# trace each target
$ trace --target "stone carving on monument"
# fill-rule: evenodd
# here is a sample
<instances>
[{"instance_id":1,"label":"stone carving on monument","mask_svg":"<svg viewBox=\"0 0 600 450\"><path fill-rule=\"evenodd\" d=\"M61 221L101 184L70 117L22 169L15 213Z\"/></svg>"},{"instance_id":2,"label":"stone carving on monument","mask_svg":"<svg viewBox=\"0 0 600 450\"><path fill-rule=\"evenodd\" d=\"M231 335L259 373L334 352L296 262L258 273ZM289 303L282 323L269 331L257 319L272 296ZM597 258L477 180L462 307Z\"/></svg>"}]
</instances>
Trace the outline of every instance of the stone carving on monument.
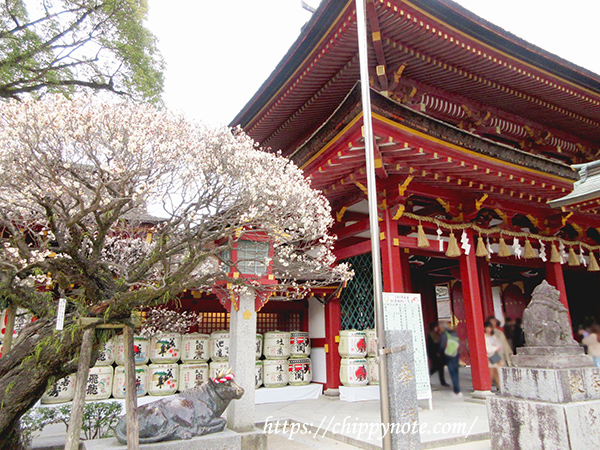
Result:
<instances>
[{"instance_id":1,"label":"stone carving on monument","mask_svg":"<svg viewBox=\"0 0 600 450\"><path fill-rule=\"evenodd\" d=\"M226 419L221 417L231 400L241 398L244 393L243 389L235 383L232 374L222 372L205 384L186 390L175 396L161 399L138 408L139 426L139 439L141 444L180 439L190 439L195 436L199 436L223 431L226 424ZM126 444L127 440L126 420L124 415L115 428L116 439L122 444Z\"/></svg>"},{"instance_id":2,"label":"stone carving on monument","mask_svg":"<svg viewBox=\"0 0 600 450\"><path fill-rule=\"evenodd\" d=\"M492 450L530 450L549 449L572 450L600 448L600 368L594 366L592 358L585 354L583 349L573 338L567 309L560 301L560 292L544 281L532 292L532 299L523 315L523 329L525 334L526 346L518 349L512 360L514 367L501 367L501 390L499 395L489 397L487 401Z\"/></svg>"}]
</instances>

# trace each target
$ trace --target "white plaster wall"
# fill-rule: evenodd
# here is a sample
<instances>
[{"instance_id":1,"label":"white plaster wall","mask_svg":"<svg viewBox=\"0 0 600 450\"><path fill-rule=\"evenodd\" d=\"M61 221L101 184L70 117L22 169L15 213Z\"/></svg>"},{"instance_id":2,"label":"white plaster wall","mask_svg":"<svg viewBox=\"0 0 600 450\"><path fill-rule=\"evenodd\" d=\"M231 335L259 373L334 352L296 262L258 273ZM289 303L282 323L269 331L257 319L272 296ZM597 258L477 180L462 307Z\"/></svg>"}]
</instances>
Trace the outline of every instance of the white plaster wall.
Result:
<instances>
[{"instance_id":1,"label":"white plaster wall","mask_svg":"<svg viewBox=\"0 0 600 450\"><path fill-rule=\"evenodd\" d=\"M325 329L325 309L323 304L319 302L316 298L312 297L308 300L309 328L309 336L311 339L318 338L326 338Z\"/></svg>"},{"instance_id":2,"label":"white plaster wall","mask_svg":"<svg viewBox=\"0 0 600 450\"><path fill-rule=\"evenodd\" d=\"M311 353L310 357L312 362L313 380L315 382L319 382L324 383L327 381L326 370L326 356L324 348L311 348Z\"/></svg>"}]
</instances>

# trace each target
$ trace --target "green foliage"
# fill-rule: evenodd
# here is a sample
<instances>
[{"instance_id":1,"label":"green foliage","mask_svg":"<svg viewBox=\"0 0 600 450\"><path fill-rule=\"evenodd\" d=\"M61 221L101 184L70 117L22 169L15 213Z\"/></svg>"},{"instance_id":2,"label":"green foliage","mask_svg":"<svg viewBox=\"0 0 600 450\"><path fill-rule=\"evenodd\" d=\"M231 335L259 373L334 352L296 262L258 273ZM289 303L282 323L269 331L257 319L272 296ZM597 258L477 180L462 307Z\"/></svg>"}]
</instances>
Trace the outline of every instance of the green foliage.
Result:
<instances>
[{"instance_id":1,"label":"green foliage","mask_svg":"<svg viewBox=\"0 0 600 450\"><path fill-rule=\"evenodd\" d=\"M79 88L89 88L127 94L150 101L159 102L163 86L163 62L156 48L155 37L143 25L147 10L146 2L142 0L58 0L51 2L40 0L9 0L0 3L0 97L18 98L27 93L59 92L70 93Z\"/></svg>"},{"instance_id":2,"label":"green foliage","mask_svg":"<svg viewBox=\"0 0 600 450\"><path fill-rule=\"evenodd\" d=\"M122 412L122 408L120 402L91 402L84 405L82 429L84 433L84 439L98 439L114 436L114 429ZM71 404L67 404L59 407L47 407L33 408L20 418L20 425L21 437L26 449L30 447L32 441L46 425L57 423L63 423L67 428L68 426L71 414Z\"/></svg>"},{"instance_id":3,"label":"green foliage","mask_svg":"<svg viewBox=\"0 0 600 450\"><path fill-rule=\"evenodd\" d=\"M82 430L84 433L84 439L99 439L114 436L114 430L122 413L122 405L118 402L91 402L85 404L83 415ZM55 422L61 422L68 426L69 421L71 414L71 405L67 404L56 409L56 413Z\"/></svg>"},{"instance_id":4,"label":"green foliage","mask_svg":"<svg viewBox=\"0 0 600 450\"><path fill-rule=\"evenodd\" d=\"M56 408L34 408L21 417L20 422L20 431L23 444L25 448L30 448L32 441L42 430L45 426L57 422L56 415Z\"/></svg>"}]
</instances>

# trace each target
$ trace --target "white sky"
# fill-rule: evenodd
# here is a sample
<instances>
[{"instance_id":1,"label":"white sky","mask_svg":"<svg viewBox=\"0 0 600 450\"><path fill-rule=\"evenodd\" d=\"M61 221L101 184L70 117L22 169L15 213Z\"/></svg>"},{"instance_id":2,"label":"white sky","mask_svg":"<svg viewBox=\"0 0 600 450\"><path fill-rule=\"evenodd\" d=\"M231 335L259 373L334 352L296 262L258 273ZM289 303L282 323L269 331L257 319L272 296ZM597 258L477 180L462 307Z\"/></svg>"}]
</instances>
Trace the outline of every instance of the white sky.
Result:
<instances>
[{"instance_id":1,"label":"white sky","mask_svg":"<svg viewBox=\"0 0 600 450\"><path fill-rule=\"evenodd\" d=\"M299 0L148 0L149 8L148 26L159 39L159 48L167 64L164 99L170 108L184 113L190 118L214 124L228 124L257 90L274 69L300 33L302 25L310 19L311 14L302 8ZM600 0L463 0L454 0L472 12L530 42L587 69L600 73L600 59L598 47L598 19L600 15ZM320 0L306 0L310 5L317 5Z\"/></svg>"}]
</instances>

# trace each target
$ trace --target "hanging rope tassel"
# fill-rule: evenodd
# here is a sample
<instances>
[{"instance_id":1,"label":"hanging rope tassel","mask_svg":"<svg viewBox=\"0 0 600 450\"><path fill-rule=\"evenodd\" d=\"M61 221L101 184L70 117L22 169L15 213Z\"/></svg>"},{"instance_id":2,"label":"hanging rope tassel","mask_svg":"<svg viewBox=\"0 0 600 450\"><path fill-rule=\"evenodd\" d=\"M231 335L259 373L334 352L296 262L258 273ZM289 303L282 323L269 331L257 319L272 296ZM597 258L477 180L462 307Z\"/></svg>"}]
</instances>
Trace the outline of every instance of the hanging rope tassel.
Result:
<instances>
[{"instance_id":1,"label":"hanging rope tassel","mask_svg":"<svg viewBox=\"0 0 600 450\"><path fill-rule=\"evenodd\" d=\"M483 239L480 235L478 238L476 252L476 256L479 257L483 257L488 258L489 254Z\"/></svg>"},{"instance_id":2,"label":"hanging rope tassel","mask_svg":"<svg viewBox=\"0 0 600 450\"><path fill-rule=\"evenodd\" d=\"M449 238L448 248L445 254L449 257L457 257L461 256L461 252L458 246L458 244L455 236L453 232L451 232Z\"/></svg>"},{"instance_id":3,"label":"hanging rope tassel","mask_svg":"<svg viewBox=\"0 0 600 450\"><path fill-rule=\"evenodd\" d=\"M529 239L525 239L524 252L524 258L527 259L533 259L537 257L537 256L535 252Z\"/></svg>"},{"instance_id":4,"label":"hanging rope tassel","mask_svg":"<svg viewBox=\"0 0 600 450\"><path fill-rule=\"evenodd\" d=\"M551 246L551 253L550 262L553 263L561 263L561 260L560 255L556 246L554 242L553 242Z\"/></svg>"},{"instance_id":5,"label":"hanging rope tassel","mask_svg":"<svg viewBox=\"0 0 600 450\"><path fill-rule=\"evenodd\" d=\"M600 271L600 266L599 266L596 258L593 252L590 251L589 256L589 260L588 271L592 272L596 272Z\"/></svg>"},{"instance_id":6,"label":"hanging rope tassel","mask_svg":"<svg viewBox=\"0 0 600 450\"><path fill-rule=\"evenodd\" d=\"M568 262L569 266L579 266L580 264L580 262L573 248L571 246L569 249L568 258Z\"/></svg>"},{"instance_id":7,"label":"hanging rope tassel","mask_svg":"<svg viewBox=\"0 0 600 450\"><path fill-rule=\"evenodd\" d=\"M424 231L423 226L419 222L418 229L418 236L417 240L418 248L428 248L429 246L429 241Z\"/></svg>"},{"instance_id":8,"label":"hanging rope tassel","mask_svg":"<svg viewBox=\"0 0 600 450\"><path fill-rule=\"evenodd\" d=\"M503 237L499 237L499 246L498 255L501 257L507 257L511 256L511 253L508 246L505 241Z\"/></svg>"}]
</instances>

